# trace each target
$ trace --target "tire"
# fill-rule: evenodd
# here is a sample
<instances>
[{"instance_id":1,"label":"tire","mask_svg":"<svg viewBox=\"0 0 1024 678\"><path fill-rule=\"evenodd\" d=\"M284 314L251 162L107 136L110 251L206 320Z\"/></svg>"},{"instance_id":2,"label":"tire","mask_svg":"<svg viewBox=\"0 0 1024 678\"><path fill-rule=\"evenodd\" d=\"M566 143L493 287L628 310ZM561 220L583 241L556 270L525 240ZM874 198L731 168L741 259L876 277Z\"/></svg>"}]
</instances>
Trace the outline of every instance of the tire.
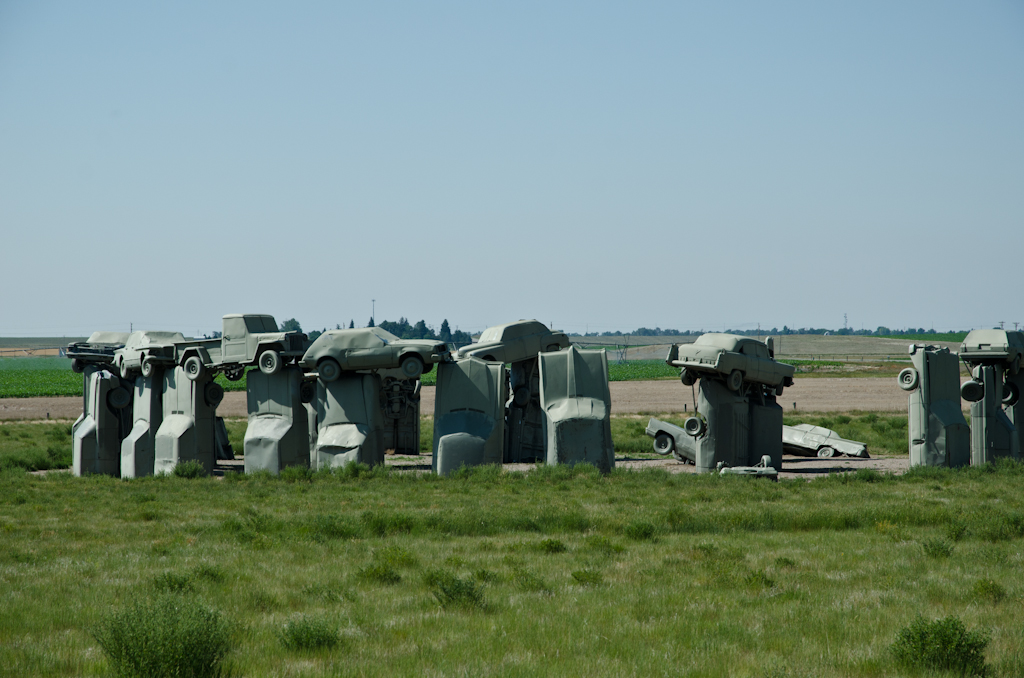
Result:
<instances>
[{"instance_id":1,"label":"tire","mask_svg":"<svg viewBox=\"0 0 1024 678\"><path fill-rule=\"evenodd\" d=\"M743 374L738 370L733 370L729 375L726 381L727 387L734 392L738 392L741 390L743 383Z\"/></svg>"},{"instance_id":2,"label":"tire","mask_svg":"<svg viewBox=\"0 0 1024 678\"><path fill-rule=\"evenodd\" d=\"M121 378L127 380L129 377L129 370L125 365L122 357L118 362L118 371Z\"/></svg>"},{"instance_id":3,"label":"tire","mask_svg":"<svg viewBox=\"0 0 1024 678\"><path fill-rule=\"evenodd\" d=\"M84 365L79 359L75 358L71 362L71 368L74 373L80 374L84 372Z\"/></svg>"},{"instance_id":4,"label":"tire","mask_svg":"<svg viewBox=\"0 0 1024 678\"><path fill-rule=\"evenodd\" d=\"M960 389L961 397L968 402L978 402L984 398L984 388L983 384L973 380L970 380L963 383Z\"/></svg>"},{"instance_id":5,"label":"tire","mask_svg":"<svg viewBox=\"0 0 1024 678\"><path fill-rule=\"evenodd\" d=\"M1012 376L1016 376L1019 373L1021 365L1021 356L1017 355L1010 364L1009 368L1009 372Z\"/></svg>"},{"instance_id":6,"label":"tire","mask_svg":"<svg viewBox=\"0 0 1024 678\"><path fill-rule=\"evenodd\" d=\"M513 395L513 404L518 407L522 408L526 407L529 403L531 395L529 388L521 386L516 388Z\"/></svg>"},{"instance_id":7,"label":"tire","mask_svg":"<svg viewBox=\"0 0 1024 678\"><path fill-rule=\"evenodd\" d=\"M125 388L117 387L110 390L107 395L107 401L110 407L117 410L123 409L131 403L131 395Z\"/></svg>"},{"instance_id":8,"label":"tire","mask_svg":"<svg viewBox=\"0 0 1024 678\"><path fill-rule=\"evenodd\" d=\"M156 370L156 367L152 359L148 358L144 358L142 362L141 367L141 373L143 377L152 377Z\"/></svg>"},{"instance_id":9,"label":"tire","mask_svg":"<svg viewBox=\"0 0 1024 678\"><path fill-rule=\"evenodd\" d=\"M689 417L684 423L684 431L690 436L695 438L699 437L705 433L707 427L706 422L702 417Z\"/></svg>"},{"instance_id":10,"label":"tire","mask_svg":"<svg viewBox=\"0 0 1024 678\"><path fill-rule=\"evenodd\" d=\"M655 453L664 456L671 454L674 451L675 445L674 439L668 433L659 433L655 438L653 444L653 449Z\"/></svg>"},{"instance_id":11,"label":"tire","mask_svg":"<svg viewBox=\"0 0 1024 678\"><path fill-rule=\"evenodd\" d=\"M224 388L215 382L209 382L204 389L204 395L207 403L212 407L216 408L221 402L224 396Z\"/></svg>"},{"instance_id":12,"label":"tire","mask_svg":"<svg viewBox=\"0 0 1024 678\"><path fill-rule=\"evenodd\" d=\"M781 397L783 393L785 385L784 382L780 382L774 389L774 393L776 397Z\"/></svg>"},{"instance_id":13,"label":"tire","mask_svg":"<svg viewBox=\"0 0 1024 678\"><path fill-rule=\"evenodd\" d=\"M406 378L411 379L417 378L424 372L424 361L417 355L411 354L402 358L399 367L402 373Z\"/></svg>"},{"instance_id":14,"label":"tire","mask_svg":"<svg viewBox=\"0 0 1024 678\"><path fill-rule=\"evenodd\" d=\"M830 446L821 446L817 451L817 456L820 458L830 458L835 457L837 453L835 449Z\"/></svg>"},{"instance_id":15,"label":"tire","mask_svg":"<svg viewBox=\"0 0 1024 678\"><path fill-rule=\"evenodd\" d=\"M332 382L340 378L341 370L339 363L334 358L324 358L318 365L319 378L325 382Z\"/></svg>"},{"instance_id":16,"label":"tire","mask_svg":"<svg viewBox=\"0 0 1024 678\"><path fill-rule=\"evenodd\" d=\"M226 380L233 382L241 380L245 374L245 370L244 367L237 367L239 368L230 369L224 372Z\"/></svg>"},{"instance_id":17,"label":"tire","mask_svg":"<svg viewBox=\"0 0 1024 678\"><path fill-rule=\"evenodd\" d=\"M914 368L904 368L899 374L897 378L900 388L906 391L912 391L916 389L920 382L920 373Z\"/></svg>"},{"instance_id":18,"label":"tire","mask_svg":"<svg viewBox=\"0 0 1024 678\"><path fill-rule=\"evenodd\" d=\"M432 371L434 367L434 363L425 364L422 374L428 374Z\"/></svg>"},{"instance_id":19,"label":"tire","mask_svg":"<svg viewBox=\"0 0 1024 678\"><path fill-rule=\"evenodd\" d=\"M680 372L680 377L681 383L685 386L691 386L696 383L698 377L694 372L686 368L682 368Z\"/></svg>"},{"instance_id":20,"label":"tire","mask_svg":"<svg viewBox=\"0 0 1024 678\"><path fill-rule=\"evenodd\" d=\"M1002 405L1009 407L1013 407L1019 401L1020 395L1020 390L1016 383L1010 382L1005 382L1003 388L1003 392Z\"/></svg>"},{"instance_id":21,"label":"tire","mask_svg":"<svg viewBox=\"0 0 1024 678\"><path fill-rule=\"evenodd\" d=\"M260 371L268 375L272 375L277 373L281 370L282 363L280 355L276 350L266 350L258 357L258 363Z\"/></svg>"},{"instance_id":22,"label":"tire","mask_svg":"<svg viewBox=\"0 0 1024 678\"><path fill-rule=\"evenodd\" d=\"M201 359L197 356L191 356L184 361L183 368L187 378L193 381L197 380L205 373L205 367Z\"/></svg>"},{"instance_id":23,"label":"tire","mask_svg":"<svg viewBox=\"0 0 1024 678\"><path fill-rule=\"evenodd\" d=\"M314 382L304 381L300 383L299 393L301 403L311 403L315 397L316 389Z\"/></svg>"},{"instance_id":24,"label":"tire","mask_svg":"<svg viewBox=\"0 0 1024 678\"><path fill-rule=\"evenodd\" d=\"M545 352L554 352L559 350L560 348L558 344L552 344L554 345L550 345L545 348Z\"/></svg>"}]
</instances>

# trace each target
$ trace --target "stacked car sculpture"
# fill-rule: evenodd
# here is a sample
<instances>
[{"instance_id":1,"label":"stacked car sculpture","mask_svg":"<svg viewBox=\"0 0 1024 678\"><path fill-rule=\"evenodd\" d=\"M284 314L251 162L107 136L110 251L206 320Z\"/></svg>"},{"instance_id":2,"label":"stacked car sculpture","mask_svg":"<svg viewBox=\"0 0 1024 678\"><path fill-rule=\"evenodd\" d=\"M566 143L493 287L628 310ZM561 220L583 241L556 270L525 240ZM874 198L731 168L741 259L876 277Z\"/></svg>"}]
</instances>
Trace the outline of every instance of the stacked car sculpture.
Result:
<instances>
[{"instance_id":1,"label":"stacked car sculpture","mask_svg":"<svg viewBox=\"0 0 1024 678\"><path fill-rule=\"evenodd\" d=\"M303 332L280 332L273 317L262 314L224 315L222 336L215 339L188 339L178 332L140 331L129 334L100 332L67 348L73 370L85 376L83 416L74 424L74 472L132 477L170 471L183 461L196 461L210 473L218 457L232 456L223 422L215 412L225 393L214 377L222 372L228 380L240 380L249 367L247 386L249 421L245 438L245 470L278 472L291 465L330 469L354 462L376 465L384 462L385 451L419 453L419 377L439 365L435 415L434 470L445 474L462 466L501 462L509 458L506 419L533 405L535 459L555 463L591 462L608 471L613 465L606 356L603 351L586 351L571 347L565 334L551 331L535 320L511 323L486 330L487 342L468 347L454 357L444 342L401 339L377 327L327 331L311 342ZM513 379L516 397L509 401L508 361L517 377L522 364L529 365L525 380ZM556 353L565 359L541 361L538 356Z\"/></svg>"}]
</instances>

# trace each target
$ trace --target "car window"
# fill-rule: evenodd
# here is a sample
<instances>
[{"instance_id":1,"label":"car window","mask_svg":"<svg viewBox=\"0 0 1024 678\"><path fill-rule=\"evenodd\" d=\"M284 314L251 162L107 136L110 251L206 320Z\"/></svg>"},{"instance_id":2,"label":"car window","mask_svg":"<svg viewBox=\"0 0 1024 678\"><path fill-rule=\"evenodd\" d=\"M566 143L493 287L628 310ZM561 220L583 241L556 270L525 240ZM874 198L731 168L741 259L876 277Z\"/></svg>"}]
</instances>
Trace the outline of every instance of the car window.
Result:
<instances>
[{"instance_id":1,"label":"car window","mask_svg":"<svg viewBox=\"0 0 1024 678\"><path fill-rule=\"evenodd\" d=\"M238 317L234 318L228 318L223 321L224 338L228 340L235 340L244 338L246 331L246 326L243 318Z\"/></svg>"},{"instance_id":2,"label":"car window","mask_svg":"<svg viewBox=\"0 0 1024 678\"><path fill-rule=\"evenodd\" d=\"M394 341L400 341L399 337L379 327L375 327L370 331L386 345Z\"/></svg>"}]
</instances>

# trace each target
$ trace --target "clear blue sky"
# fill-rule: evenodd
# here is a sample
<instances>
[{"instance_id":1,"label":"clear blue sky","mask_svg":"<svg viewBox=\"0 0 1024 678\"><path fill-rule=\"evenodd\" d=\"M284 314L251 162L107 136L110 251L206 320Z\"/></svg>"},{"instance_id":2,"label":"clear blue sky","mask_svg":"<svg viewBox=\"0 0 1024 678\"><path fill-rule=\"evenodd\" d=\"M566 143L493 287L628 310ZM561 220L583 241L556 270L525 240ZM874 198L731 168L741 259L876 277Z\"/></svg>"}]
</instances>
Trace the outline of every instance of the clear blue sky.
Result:
<instances>
[{"instance_id":1,"label":"clear blue sky","mask_svg":"<svg viewBox=\"0 0 1024 678\"><path fill-rule=\"evenodd\" d=\"M1024 2L1013 1L552 3L0 2L0 335L75 335L98 329L171 329L190 334L218 329L224 312L261 312L298 319L307 330L368 319L375 298L377 319L443 320L470 331L533 316L570 332L661 326L679 328L842 326L845 311L851 326L970 328L1024 319Z\"/></svg>"}]
</instances>

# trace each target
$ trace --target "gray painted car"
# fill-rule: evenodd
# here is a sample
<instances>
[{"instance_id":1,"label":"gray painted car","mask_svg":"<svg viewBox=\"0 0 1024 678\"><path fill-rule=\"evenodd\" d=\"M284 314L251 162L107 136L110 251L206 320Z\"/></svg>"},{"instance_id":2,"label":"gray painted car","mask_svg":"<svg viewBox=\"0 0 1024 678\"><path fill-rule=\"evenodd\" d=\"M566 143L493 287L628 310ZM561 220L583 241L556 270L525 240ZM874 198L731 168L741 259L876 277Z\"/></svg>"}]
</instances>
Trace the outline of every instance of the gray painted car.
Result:
<instances>
[{"instance_id":1,"label":"gray painted car","mask_svg":"<svg viewBox=\"0 0 1024 678\"><path fill-rule=\"evenodd\" d=\"M176 344L185 342L185 338L180 332L160 331L150 331L136 331L130 334L123 347L116 350L113 361L122 378L127 379L139 372L144 376L151 376L155 368L165 368L176 364Z\"/></svg>"},{"instance_id":2,"label":"gray painted car","mask_svg":"<svg viewBox=\"0 0 1024 678\"><path fill-rule=\"evenodd\" d=\"M568 347L571 343L567 335L560 331L553 331L537 320L522 320L488 328L481 335L477 343L467 345L459 350L459 357L473 357L506 363L512 363L536 357L539 353L554 351Z\"/></svg>"},{"instance_id":3,"label":"gray painted car","mask_svg":"<svg viewBox=\"0 0 1024 678\"><path fill-rule=\"evenodd\" d=\"M864 458L869 458L866 444L841 438L834 430L808 424L800 424L795 426L783 426L783 448L786 453L797 455L806 455L811 454L823 458L827 458L842 454L849 456Z\"/></svg>"},{"instance_id":4,"label":"gray painted car","mask_svg":"<svg viewBox=\"0 0 1024 678\"><path fill-rule=\"evenodd\" d=\"M671 347L665 363L681 368L681 379L684 385L692 385L701 377L708 376L723 379L731 390L739 392L745 383L756 383L775 388L777 395L781 395L783 388L793 384L794 367L774 360L774 354L770 338L764 342L743 336L720 333L708 333L699 336L694 343L682 345L675 344Z\"/></svg>"},{"instance_id":5,"label":"gray painted car","mask_svg":"<svg viewBox=\"0 0 1024 678\"><path fill-rule=\"evenodd\" d=\"M113 362L115 351L124 345L130 333L121 332L97 331L91 334L85 342L76 342L69 344L66 350L66 356L72 360L71 365L73 372L82 373L86 364L108 364Z\"/></svg>"},{"instance_id":6,"label":"gray painted car","mask_svg":"<svg viewBox=\"0 0 1024 678\"><path fill-rule=\"evenodd\" d=\"M279 331L274 317L266 314L229 314L222 317L222 337L213 339L190 340L178 345L177 359L189 379L197 379L207 367L224 371L227 379L234 381L242 378L246 366L257 365L264 374L275 374L286 364L298 360L309 346L307 335L298 331Z\"/></svg>"},{"instance_id":7,"label":"gray painted car","mask_svg":"<svg viewBox=\"0 0 1024 678\"><path fill-rule=\"evenodd\" d=\"M414 379L431 370L435 363L448 361L452 358L447 344L433 340L404 340L378 327L353 329L330 330L320 335L311 345L300 360L299 365L306 370L317 370L321 379L326 382L334 381L345 371L379 370L398 368L406 379Z\"/></svg>"}]
</instances>

